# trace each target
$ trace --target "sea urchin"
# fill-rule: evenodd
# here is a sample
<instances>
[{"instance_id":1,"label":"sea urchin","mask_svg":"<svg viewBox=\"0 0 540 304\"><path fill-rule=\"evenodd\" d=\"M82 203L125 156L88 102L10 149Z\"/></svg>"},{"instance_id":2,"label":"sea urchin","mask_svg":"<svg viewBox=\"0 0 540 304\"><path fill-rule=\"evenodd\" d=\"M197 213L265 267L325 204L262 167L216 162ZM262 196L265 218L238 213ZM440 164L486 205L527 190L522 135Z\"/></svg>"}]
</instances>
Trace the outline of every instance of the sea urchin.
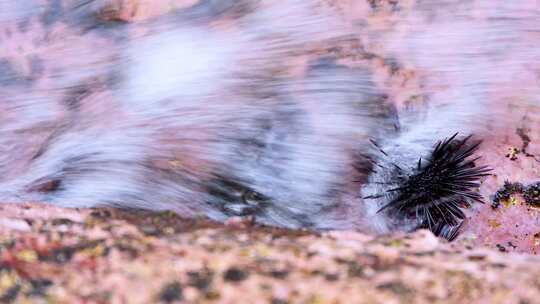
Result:
<instances>
[{"instance_id":1,"label":"sea urchin","mask_svg":"<svg viewBox=\"0 0 540 304\"><path fill-rule=\"evenodd\" d=\"M462 208L468 208L475 202L483 203L481 195L475 191L479 187L481 178L489 175L491 169L486 166L476 166L475 162L480 158L472 158L482 141L471 141L471 135L461 140L456 138L457 133L451 137L437 143L430 156L424 161L420 158L412 173L408 175L400 177L399 187L387 190L388 194L393 198L378 211L390 210L399 216L417 219L420 228L427 228L437 235L452 240L457 236L465 218Z\"/></svg>"}]
</instances>

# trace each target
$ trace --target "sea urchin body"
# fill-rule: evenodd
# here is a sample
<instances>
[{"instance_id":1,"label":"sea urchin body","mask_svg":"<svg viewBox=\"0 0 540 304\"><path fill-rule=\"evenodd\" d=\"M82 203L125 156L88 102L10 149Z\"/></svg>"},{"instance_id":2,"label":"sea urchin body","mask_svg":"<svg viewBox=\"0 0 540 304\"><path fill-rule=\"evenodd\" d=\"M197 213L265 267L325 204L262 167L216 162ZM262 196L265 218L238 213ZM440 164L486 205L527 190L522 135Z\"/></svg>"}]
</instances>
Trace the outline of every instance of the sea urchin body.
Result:
<instances>
[{"instance_id":1,"label":"sea urchin body","mask_svg":"<svg viewBox=\"0 0 540 304\"><path fill-rule=\"evenodd\" d=\"M489 175L490 168L483 166L475 166L478 158L471 158L480 145L482 141L472 141L470 136L460 140L456 134L451 137L437 143L430 156L425 161L420 158L412 174L405 175L401 169L397 170L398 187L387 190L391 198L390 202L384 205L379 211L387 210L396 216L416 219L420 228L428 228L437 235L452 240L457 236L465 218L462 208L468 208L475 202L483 203L481 195L475 191L480 185L480 178Z\"/></svg>"}]
</instances>

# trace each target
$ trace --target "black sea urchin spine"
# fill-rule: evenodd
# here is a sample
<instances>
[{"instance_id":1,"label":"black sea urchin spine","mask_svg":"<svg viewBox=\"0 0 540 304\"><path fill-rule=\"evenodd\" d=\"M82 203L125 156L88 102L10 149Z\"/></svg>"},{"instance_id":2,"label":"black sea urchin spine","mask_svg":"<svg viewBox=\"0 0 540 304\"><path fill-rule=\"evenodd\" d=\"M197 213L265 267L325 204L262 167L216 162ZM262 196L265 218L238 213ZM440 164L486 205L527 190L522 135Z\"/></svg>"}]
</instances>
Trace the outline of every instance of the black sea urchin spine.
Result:
<instances>
[{"instance_id":1,"label":"black sea urchin spine","mask_svg":"<svg viewBox=\"0 0 540 304\"><path fill-rule=\"evenodd\" d=\"M430 156L424 160L420 158L413 173L402 179L399 187L387 190L392 197L391 201L382 207L379 212L386 210L404 218L415 218L419 224L419 228L427 228L437 235L452 240L457 236L465 218L462 208L468 208L475 202L483 203L481 195L476 191L480 184L481 178L489 175L490 169L485 166L476 166L475 163L479 158L472 158L482 141L472 141L470 136L460 140L456 134L451 137L437 143Z\"/></svg>"}]
</instances>

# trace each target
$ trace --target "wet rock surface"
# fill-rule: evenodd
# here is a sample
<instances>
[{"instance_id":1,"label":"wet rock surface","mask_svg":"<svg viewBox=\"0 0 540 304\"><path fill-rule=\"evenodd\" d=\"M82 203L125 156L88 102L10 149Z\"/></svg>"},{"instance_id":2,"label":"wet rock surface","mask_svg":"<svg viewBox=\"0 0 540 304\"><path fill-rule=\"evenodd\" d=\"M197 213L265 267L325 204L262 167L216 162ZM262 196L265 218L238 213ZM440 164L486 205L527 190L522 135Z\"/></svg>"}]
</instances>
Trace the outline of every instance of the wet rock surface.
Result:
<instances>
[{"instance_id":1,"label":"wet rock surface","mask_svg":"<svg viewBox=\"0 0 540 304\"><path fill-rule=\"evenodd\" d=\"M506 243L497 248L476 247L471 240L464 237L452 243L437 239L429 231L419 231L410 235L375 237L353 232L330 232L321 234L239 224L217 224L204 219L185 220L172 213L154 213L103 209L85 210L62 209L37 204L7 205L0 206L0 213L3 220L0 224L0 297L2 302L69 303L179 303L399 303L464 303L536 303L540 296L540 257L514 253Z\"/></svg>"}]
</instances>

